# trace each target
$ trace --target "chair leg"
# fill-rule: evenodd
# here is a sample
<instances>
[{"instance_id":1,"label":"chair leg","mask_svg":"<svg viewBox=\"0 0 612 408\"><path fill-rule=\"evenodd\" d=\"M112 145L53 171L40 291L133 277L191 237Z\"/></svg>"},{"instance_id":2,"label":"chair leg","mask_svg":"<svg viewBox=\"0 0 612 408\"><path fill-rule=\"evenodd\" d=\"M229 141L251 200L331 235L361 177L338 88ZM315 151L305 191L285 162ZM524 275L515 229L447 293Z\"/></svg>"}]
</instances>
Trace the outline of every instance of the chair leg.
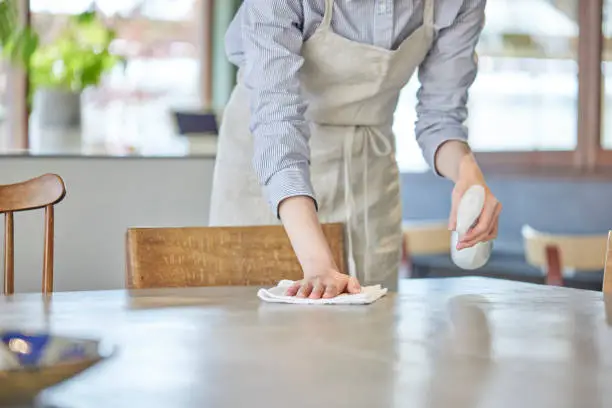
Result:
<instances>
[{"instance_id":1,"label":"chair leg","mask_svg":"<svg viewBox=\"0 0 612 408\"><path fill-rule=\"evenodd\" d=\"M554 246L547 246L546 249L547 271L546 272L546 284L556 286L564 286L562 273L561 258L560 253L558 247Z\"/></svg>"},{"instance_id":2,"label":"chair leg","mask_svg":"<svg viewBox=\"0 0 612 408\"><path fill-rule=\"evenodd\" d=\"M5 213L4 256L4 295L12 295L14 292L14 220L12 211Z\"/></svg>"},{"instance_id":3,"label":"chair leg","mask_svg":"<svg viewBox=\"0 0 612 408\"><path fill-rule=\"evenodd\" d=\"M610 231L608 237L606 255L605 260L604 271L604 275L602 289L604 293L612 293L612 231Z\"/></svg>"},{"instance_id":4,"label":"chair leg","mask_svg":"<svg viewBox=\"0 0 612 408\"><path fill-rule=\"evenodd\" d=\"M43 268L42 291L45 295L53 292L53 282L54 250L54 207L50 205L45 208L45 230L44 249Z\"/></svg>"},{"instance_id":5,"label":"chair leg","mask_svg":"<svg viewBox=\"0 0 612 408\"><path fill-rule=\"evenodd\" d=\"M402 240L402 259L400 269L400 278L409 278L414 277L413 274L414 269L412 264L410 255L408 247L408 241L406 235L403 235Z\"/></svg>"}]
</instances>

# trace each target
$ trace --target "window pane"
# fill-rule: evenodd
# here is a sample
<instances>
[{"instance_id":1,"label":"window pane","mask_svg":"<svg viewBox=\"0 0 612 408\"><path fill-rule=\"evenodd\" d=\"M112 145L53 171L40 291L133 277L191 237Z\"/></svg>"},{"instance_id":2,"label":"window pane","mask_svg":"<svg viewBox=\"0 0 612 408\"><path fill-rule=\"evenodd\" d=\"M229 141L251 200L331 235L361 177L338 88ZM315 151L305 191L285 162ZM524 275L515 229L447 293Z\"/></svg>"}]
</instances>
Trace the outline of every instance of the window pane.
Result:
<instances>
[{"instance_id":1,"label":"window pane","mask_svg":"<svg viewBox=\"0 0 612 408\"><path fill-rule=\"evenodd\" d=\"M185 152L187 142L176 137L173 110L201 110L200 91L199 44L202 40L199 31L199 0L31 0L33 26L47 42L58 37L66 25L68 16L86 11L95 6L106 25L117 30L117 37L111 45L111 53L125 57L126 64L117 66L106 76L98 87L86 89L80 97L82 109L82 138L86 145L97 146L101 145L121 151L135 150L145 154L171 154ZM47 94L45 99L39 95L35 96L31 143L33 148L48 142L53 130L42 114L35 114L50 104L47 99L56 100L57 96Z\"/></svg>"},{"instance_id":2,"label":"window pane","mask_svg":"<svg viewBox=\"0 0 612 408\"><path fill-rule=\"evenodd\" d=\"M479 73L469 95L469 116L467 122L471 147L477 151L505 151L570 150L575 148L577 139L577 10L578 0L489 0L487 4L486 23L477 50L479 61ZM403 171L408 171L423 168L423 161L412 151L417 149L414 139L414 116L397 122L395 129L398 142L398 161ZM414 110L418 81L414 78L404 90L398 107L403 115Z\"/></svg>"},{"instance_id":3,"label":"window pane","mask_svg":"<svg viewBox=\"0 0 612 408\"><path fill-rule=\"evenodd\" d=\"M608 0L604 0L603 15L603 32L604 40L602 54L602 64L604 95L603 103L602 122L603 121L601 142L604 149L612 149L612 124L610 123L612 112L612 24L612 1Z\"/></svg>"}]
</instances>

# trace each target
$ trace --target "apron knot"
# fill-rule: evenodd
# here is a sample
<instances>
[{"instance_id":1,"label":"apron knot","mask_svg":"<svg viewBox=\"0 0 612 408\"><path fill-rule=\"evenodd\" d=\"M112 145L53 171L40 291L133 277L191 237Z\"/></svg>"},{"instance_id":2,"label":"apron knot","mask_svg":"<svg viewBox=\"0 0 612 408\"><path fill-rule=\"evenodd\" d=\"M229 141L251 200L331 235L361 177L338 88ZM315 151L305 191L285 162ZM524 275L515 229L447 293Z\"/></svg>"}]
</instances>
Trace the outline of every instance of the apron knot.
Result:
<instances>
[{"instance_id":1,"label":"apron knot","mask_svg":"<svg viewBox=\"0 0 612 408\"><path fill-rule=\"evenodd\" d=\"M364 151L368 149L370 146L375 155L380 157L392 154L393 150L392 144L389 140L378 128L368 126L366 127L360 127L365 130L364 147ZM367 157L367 152L368 151L364 152L364 156Z\"/></svg>"}]
</instances>

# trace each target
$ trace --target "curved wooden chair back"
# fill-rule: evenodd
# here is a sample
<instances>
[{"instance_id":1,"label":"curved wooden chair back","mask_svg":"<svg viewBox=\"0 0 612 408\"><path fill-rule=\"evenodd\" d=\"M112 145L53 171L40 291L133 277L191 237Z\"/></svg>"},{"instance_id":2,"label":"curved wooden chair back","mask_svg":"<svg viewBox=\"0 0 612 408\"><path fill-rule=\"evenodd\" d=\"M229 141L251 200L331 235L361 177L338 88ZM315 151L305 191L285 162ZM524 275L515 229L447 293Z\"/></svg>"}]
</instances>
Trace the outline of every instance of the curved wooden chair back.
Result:
<instances>
[{"instance_id":1,"label":"curved wooden chair back","mask_svg":"<svg viewBox=\"0 0 612 408\"><path fill-rule=\"evenodd\" d=\"M449 231L447 222L442 221L425 222L404 223L403 228L403 232L405 251L411 255L433 255L450 253L451 242L451 231Z\"/></svg>"},{"instance_id":2,"label":"curved wooden chair back","mask_svg":"<svg viewBox=\"0 0 612 408\"><path fill-rule=\"evenodd\" d=\"M562 285L563 281L563 269L568 268L573 269L577 272L584 271L600 271L604 269L606 254L607 235L594 234L590 235L554 234L538 231L526 224L522 229L526 259L529 264L546 270L547 284Z\"/></svg>"},{"instance_id":3,"label":"curved wooden chair back","mask_svg":"<svg viewBox=\"0 0 612 408\"><path fill-rule=\"evenodd\" d=\"M42 292L48 293L53 291L54 211L54 205L60 202L65 196L66 192L64 182L60 176L53 174L46 174L26 181L8 185L0 185L0 213L5 213L4 256L4 294L14 294L14 220L13 213L44 208L45 212L45 226Z\"/></svg>"},{"instance_id":4,"label":"curved wooden chair back","mask_svg":"<svg viewBox=\"0 0 612 408\"><path fill-rule=\"evenodd\" d=\"M413 257L418 256L435 255L450 254L451 240L451 231L448 230L448 223L444 221L420 221L416 222L405 222L402 227L403 229L403 240L402 249L403 257L402 266L400 272L401 277L407 277L411 276L414 270Z\"/></svg>"},{"instance_id":5,"label":"curved wooden chair back","mask_svg":"<svg viewBox=\"0 0 612 408\"><path fill-rule=\"evenodd\" d=\"M243 227L144 228L129 228L126 235L127 274L125 283L129 289L175 287L253 285L276 285L281 279L300 280L303 274L283 226L247 226ZM334 259L341 272L345 272L344 243L344 225L339 224L323 224L323 231L331 247Z\"/></svg>"}]
</instances>

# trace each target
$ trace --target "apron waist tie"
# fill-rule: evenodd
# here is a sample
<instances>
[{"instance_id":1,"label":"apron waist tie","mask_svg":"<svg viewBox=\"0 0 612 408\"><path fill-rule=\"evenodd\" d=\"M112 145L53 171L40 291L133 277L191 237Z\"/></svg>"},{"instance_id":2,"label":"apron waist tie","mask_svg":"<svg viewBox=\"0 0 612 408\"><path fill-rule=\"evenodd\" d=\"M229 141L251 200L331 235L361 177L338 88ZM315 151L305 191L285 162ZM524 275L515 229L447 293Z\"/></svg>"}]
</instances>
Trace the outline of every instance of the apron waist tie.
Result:
<instances>
[{"instance_id":1,"label":"apron waist tie","mask_svg":"<svg viewBox=\"0 0 612 408\"><path fill-rule=\"evenodd\" d=\"M383 157L392 154L393 150L393 146L386 136L378 128L367 126L358 126L355 133L359 135L363 135L363 147L362 151L363 169L364 223L365 237L364 268L368 267L370 245L369 240L370 235L369 230L369 206L368 183L368 167L369 157L368 153L370 149L378 157ZM357 277L356 265L352 235L352 227L355 220L355 203L352 186L352 147L355 139L347 136L344 141L344 182L346 217L348 248L348 267L349 275L353 277ZM368 271L364 270L364 276L367 276ZM360 129L364 131L359 132Z\"/></svg>"}]
</instances>

